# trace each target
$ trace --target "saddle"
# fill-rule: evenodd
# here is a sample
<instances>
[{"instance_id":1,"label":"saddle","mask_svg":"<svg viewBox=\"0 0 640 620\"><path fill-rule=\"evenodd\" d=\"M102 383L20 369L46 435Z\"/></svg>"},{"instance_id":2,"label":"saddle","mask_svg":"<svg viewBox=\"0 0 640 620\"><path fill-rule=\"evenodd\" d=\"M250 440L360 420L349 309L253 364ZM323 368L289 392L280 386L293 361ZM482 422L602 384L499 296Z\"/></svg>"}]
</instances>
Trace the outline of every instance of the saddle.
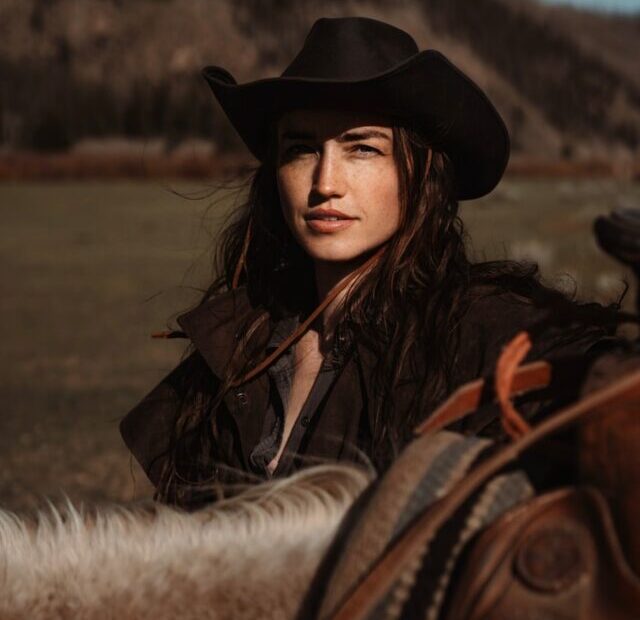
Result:
<instances>
[{"instance_id":1,"label":"saddle","mask_svg":"<svg viewBox=\"0 0 640 620\"><path fill-rule=\"evenodd\" d=\"M566 378L568 362L538 362L519 367L531 343L523 332L507 346L499 360L493 380L477 380L460 388L417 430L415 437L385 475L362 495L347 516L308 593L298 618L366 619L423 618L448 620L463 619L546 618L628 620L640 618L640 356L634 352L614 352L598 357L583 376L581 397L532 428L519 414L511 401L515 395L548 387L558 377ZM444 429L477 410L494 400L501 408L501 421L510 441L502 446L482 437L465 436ZM563 455L568 470L554 486L536 478L534 468L555 450Z\"/></svg>"}]
</instances>

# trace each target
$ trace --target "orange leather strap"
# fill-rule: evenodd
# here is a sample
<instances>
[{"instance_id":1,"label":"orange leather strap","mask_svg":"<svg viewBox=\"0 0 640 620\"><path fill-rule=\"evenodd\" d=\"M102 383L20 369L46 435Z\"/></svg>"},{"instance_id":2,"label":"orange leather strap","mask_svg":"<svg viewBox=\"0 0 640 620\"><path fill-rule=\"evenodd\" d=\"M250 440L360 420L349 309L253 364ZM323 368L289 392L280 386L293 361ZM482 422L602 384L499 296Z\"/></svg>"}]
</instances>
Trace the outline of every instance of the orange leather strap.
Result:
<instances>
[{"instance_id":1,"label":"orange leather strap","mask_svg":"<svg viewBox=\"0 0 640 620\"><path fill-rule=\"evenodd\" d=\"M436 432L457 421L476 410L482 404L483 396L488 388L486 379L478 379L459 388L423 422L415 430L415 434L419 435ZM513 374L508 393L512 396L532 390L541 389L548 386L552 375L552 366L546 361L537 361L517 368Z\"/></svg>"},{"instance_id":2,"label":"orange leather strap","mask_svg":"<svg viewBox=\"0 0 640 620\"><path fill-rule=\"evenodd\" d=\"M506 433L513 439L517 439L531 430L530 426L516 410L510 398L514 377L520 363L524 359L531 348L531 341L528 333L523 331L519 333L506 345L499 358L496 365L495 388L496 396L501 408L501 422Z\"/></svg>"}]
</instances>

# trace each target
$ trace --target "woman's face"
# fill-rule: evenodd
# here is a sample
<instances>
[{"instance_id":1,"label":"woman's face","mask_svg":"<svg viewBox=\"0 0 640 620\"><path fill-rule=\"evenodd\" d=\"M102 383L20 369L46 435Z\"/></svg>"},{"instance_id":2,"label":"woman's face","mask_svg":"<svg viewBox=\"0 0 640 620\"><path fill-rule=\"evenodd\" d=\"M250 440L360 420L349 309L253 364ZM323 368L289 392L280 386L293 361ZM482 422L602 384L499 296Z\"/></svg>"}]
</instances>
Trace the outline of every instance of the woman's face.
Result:
<instances>
[{"instance_id":1,"label":"woman's face","mask_svg":"<svg viewBox=\"0 0 640 620\"><path fill-rule=\"evenodd\" d=\"M381 117L325 110L296 110L283 116L278 126L278 154L277 177L279 193L285 219L296 240L314 261L347 262L356 260L385 243L398 230L400 215L398 171L393 154L393 133L390 125Z\"/></svg>"}]
</instances>

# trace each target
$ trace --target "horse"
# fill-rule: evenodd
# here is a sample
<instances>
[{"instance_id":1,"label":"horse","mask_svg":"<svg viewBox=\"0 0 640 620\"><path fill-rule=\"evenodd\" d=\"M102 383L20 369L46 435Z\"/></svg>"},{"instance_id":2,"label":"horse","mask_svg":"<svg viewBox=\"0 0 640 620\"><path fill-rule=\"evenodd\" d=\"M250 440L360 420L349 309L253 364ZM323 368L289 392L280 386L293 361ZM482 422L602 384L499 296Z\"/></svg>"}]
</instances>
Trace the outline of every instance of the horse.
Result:
<instances>
[{"instance_id":1,"label":"horse","mask_svg":"<svg viewBox=\"0 0 640 620\"><path fill-rule=\"evenodd\" d=\"M282 480L273 480L254 486L193 513L161 504L122 505L82 508L69 503L49 507L29 517L0 510L0 618L42 620L123 618L127 620L191 618L217 620L292 619L317 567L345 512L372 479L372 472L361 467L325 464L308 468Z\"/></svg>"}]
</instances>

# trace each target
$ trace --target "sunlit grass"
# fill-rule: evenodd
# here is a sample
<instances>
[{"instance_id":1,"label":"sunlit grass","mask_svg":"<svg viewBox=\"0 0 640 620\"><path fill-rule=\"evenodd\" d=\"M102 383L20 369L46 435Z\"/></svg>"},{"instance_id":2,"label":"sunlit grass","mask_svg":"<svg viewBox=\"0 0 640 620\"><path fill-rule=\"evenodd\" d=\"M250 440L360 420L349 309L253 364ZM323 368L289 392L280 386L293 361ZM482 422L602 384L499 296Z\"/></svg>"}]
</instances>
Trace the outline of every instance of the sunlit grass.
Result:
<instances>
[{"instance_id":1,"label":"sunlit grass","mask_svg":"<svg viewBox=\"0 0 640 620\"><path fill-rule=\"evenodd\" d=\"M0 327L4 353L0 360L0 386L4 395L0 431L0 503L15 507L33 506L39 494L50 494L64 488L72 497L121 499L132 496L128 458L117 432L117 421L180 359L185 341L151 340L150 333L164 329L176 315L195 304L212 275L212 252L217 234L239 197L227 191L206 198L212 189L197 183L170 185L147 183L57 183L0 185L0 257L2 261L2 294L0 298ZM610 181L511 181L505 182L488 198L463 205L462 214L470 233L472 253L478 258L525 258L539 261L547 281L571 288L576 283L579 297L611 301L621 293L622 278L631 276L597 249L591 233L593 218L614 208L640 207L640 186ZM137 489L144 494L150 490L144 484Z\"/></svg>"}]
</instances>

